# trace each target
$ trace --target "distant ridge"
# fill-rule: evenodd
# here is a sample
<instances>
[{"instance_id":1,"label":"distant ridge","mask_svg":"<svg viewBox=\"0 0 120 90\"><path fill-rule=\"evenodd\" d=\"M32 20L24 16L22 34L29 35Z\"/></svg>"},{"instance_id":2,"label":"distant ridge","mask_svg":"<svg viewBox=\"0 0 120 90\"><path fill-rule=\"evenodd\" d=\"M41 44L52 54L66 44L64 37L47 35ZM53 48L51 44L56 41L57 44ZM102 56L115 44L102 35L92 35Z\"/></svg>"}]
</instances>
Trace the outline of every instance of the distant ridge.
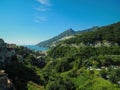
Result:
<instances>
[{"instance_id":1,"label":"distant ridge","mask_svg":"<svg viewBox=\"0 0 120 90\"><path fill-rule=\"evenodd\" d=\"M83 30L80 30L76 32L77 34L86 32L93 31L99 28L98 26L94 26L94 27Z\"/></svg>"},{"instance_id":2,"label":"distant ridge","mask_svg":"<svg viewBox=\"0 0 120 90\"><path fill-rule=\"evenodd\" d=\"M62 37L70 36L75 34L75 31L74 30L70 28L70 29L67 30L63 32L57 36L54 37L48 40L38 43L37 45L41 47L49 47L54 43L60 39L64 38Z\"/></svg>"},{"instance_id":3,"label":"distant ridge","mask_svg":"<svg viewBox=\"0 0 120 90\"><path fill-rule=\"evenodd\" d=\"M120 44L120 22L119 22L112 24L104 26L103 26L99 28L94 31L87 32L82 34L83 35L78 35L73 38L68 39L64 41L64 45L65 43L68 44L74 44L81 45L81 43L88 46L97 46L95 47L102 46L119 46Z\"/></svg>"},{"instance_id":4,"label":"distant ridge","mask_svg":"<svg viewBox=\"0 0 120 90\"><path fill-rule=\"evenodd\" d=\"M63 32L57 36L54 37L45 41L43 41L37 44L37 46L44 47L50 47L54 45L55 43L61 41L59 40L63 40L67 38L71 38L73 36L77 34L82 34L80 33L88 32L94 30L95 30L99 27L97 26L87 29L79 31L75 31L71 28Z\"/></svg>"}]
</instances>

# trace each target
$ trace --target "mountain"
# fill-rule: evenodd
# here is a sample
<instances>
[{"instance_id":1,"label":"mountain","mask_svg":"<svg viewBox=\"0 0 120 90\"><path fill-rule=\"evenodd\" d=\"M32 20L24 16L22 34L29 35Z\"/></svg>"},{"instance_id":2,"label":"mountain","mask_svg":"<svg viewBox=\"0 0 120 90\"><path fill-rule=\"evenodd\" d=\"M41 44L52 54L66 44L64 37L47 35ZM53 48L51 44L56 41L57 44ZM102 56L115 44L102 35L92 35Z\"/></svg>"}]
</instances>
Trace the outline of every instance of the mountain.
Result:
<instances>
[{"instance_id":1,"label":"mountain","mask_svg":"<svg viewBox=\"0 0 120 90\"><path fill-rule=\"evenodd\" d=\"M72 38L64 40L54 47L49 49L47 56L47 64L42 72L49 72L47 79L48 79L49 79L48 83L49 82L47 86L48 90L54 90L55 88L63 90L104 90L102 89L109 90L120 90L120 86L119 88L120 82L120 22L109 25L101 27L95 30L76 35ZM53 77L51 81L49 78Z\"/></svg>"},{"instance_id":2,"label":"mountain","mask_svg":"<svg viewBox=\"0 0 120 90\"><path fill-rule=\"evenodd\" d=\"M91 30L90 31L88 30L81 34L70 29L60 34L62 36L62 35L66 37L60 37L60 38L62 38L56 41L62 40L64 40L54 47L49 49L47 53L47 56L42 56L42 52L36 52L32 51L25 47L21 46L17 46L13 48L10 47L14 45L12 45L6 44L1 38L0 41L0 90L54 90L120 90L120 86L119 88L120 82L120 22L117 23ZM15 53L14 57L12 57L10 61L9 60L10 57L5 59L6 55L5 55L9 50L14 49L16 53ZM93 46L98 42L101 43L107 44L107 45L111 43L111 46L106 46L102 45L98 47ZM66 34L64 33L71 33L72 31L73 35L69 34L71 36L65 36ZM81 45L80 47L81 43L85 44L82 48ZM6 63L6 61L9 61L9 62ZM70 38L65 39L68 37Z\"/></svg>"},{"instance_id":3,"label":"mountain","mask_svg":"<svg viewBox=\"0 0 120 90\"><path fill-rule=\"evenodd\" d=\"M58 40L68 36L71 36L75 34L75 31L73 29L69 29L65 31L57 36L54 37L48 40L38 43L37 45L41 47L48 47L52 45L54 43L58 41Z\"/></svg>"},{"instance_id":4,"label":"mountain","mask_svg":"<svg viewBox=\"0 0 120 90\"><path fill-rule=\"evenodd\" d=\"M99 28L98 26L94 26L94 27L83 30L80 30L76 32L77 34L86 32L93 31Z\"/></svg>"},{"instance_id":5,"label":"mountain","mask_svg":"<svg viewBox=\"0 0 120 90\"><path fill-rule=\"evenodd\" d=\"M110 46L113 45L120 45L120 22L112 24L111 25L105 26L99 28L94 31L87 32L82 34L83 35L78 35L71 39L65 40L65 43L70 44L79 44L80 46L81 43L85 45L94 45L99 44L99 46L104 45Z\"/></svg>"},{"instance_id":6,"label":"mountain","mask_svg":"<svg viewBox=\"0 0 120 90\"><path fill-rule=\"evenodd\" d=\"M48 47L52 46L62 40L68 39L74 37L74 35L83 33L88 32L94 30L95 30L99 27L96 26L88 29L87 29L79 31L75 31L72 29L71 28L63 32L57 36L54 37L45 41L43 41L37 44L37 46L44 47Z\"/></svg>"}]
</instances>

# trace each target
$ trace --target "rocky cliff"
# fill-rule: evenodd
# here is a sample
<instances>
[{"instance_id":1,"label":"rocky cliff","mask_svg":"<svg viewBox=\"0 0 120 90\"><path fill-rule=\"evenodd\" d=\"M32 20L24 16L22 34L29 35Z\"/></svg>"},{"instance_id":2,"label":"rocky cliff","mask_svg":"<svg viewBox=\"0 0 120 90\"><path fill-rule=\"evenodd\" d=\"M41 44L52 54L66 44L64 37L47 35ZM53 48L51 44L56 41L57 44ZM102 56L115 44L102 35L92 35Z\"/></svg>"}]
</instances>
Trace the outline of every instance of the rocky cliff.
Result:
<instances>
[{"instance_id":1,"label":"rocky cliff","mask_svg":"<svg viewBox=\"0 0 120 90\"><path fill-rule=\"evenodd\" d=\"M7 75L3 69L4 68L6 63L10 62L10 61L13 55L14 57L15 53L15 50L11 50L10 48L7 48L7 44L5 43L3 39L0 39L0 90L15 90L12 83L8 77L7 76Z\"/></svg>"},{"instance_id":2,"label":"rocky cliff","mask_svg":"<svg viewBox=\"0 0 120 90\"><path fill-rule=\"evenodd\" d=\"M7 75L4 70L0 70L0 90L15 90L15 89L12 83L8 77L7 76Z\"/></svg>"},{"instance_id":3,"label":"rocky cliff","mask_svg":"<svg viewBox=\"0 0 120 90\"><path fill-rule=\"evenodd\" d=\"M10 61L13 55L14 57L15 54L15 50L7 46L7 45L2 38L1 40L0 38L0 68L4 66L6 62L7 63L10 62Z\"/></svg>"}]
</instances>

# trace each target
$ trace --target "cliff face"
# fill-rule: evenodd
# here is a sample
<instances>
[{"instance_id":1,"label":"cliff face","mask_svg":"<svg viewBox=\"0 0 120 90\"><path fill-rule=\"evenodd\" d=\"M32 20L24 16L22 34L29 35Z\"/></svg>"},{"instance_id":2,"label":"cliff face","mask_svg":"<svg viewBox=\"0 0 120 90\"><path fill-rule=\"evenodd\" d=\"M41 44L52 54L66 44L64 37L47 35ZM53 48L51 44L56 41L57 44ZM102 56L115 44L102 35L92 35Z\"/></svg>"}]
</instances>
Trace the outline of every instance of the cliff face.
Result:
<instances>
[{"instance_id":1,"label":"cliff face","mask_svg":"<svg viewBox=\"0 0 120 90\"><path fill-rule=\"evenodd\" d=\"M13 85L10 80L7 76L7 75L4 70L1 69L5 66L6 63L10 62L11 59L14 54L15 56L15 52L13 53L14 50L8 50L11 48L7 48L6 44L7 45L3 40L4 39L0 39L0 90L15 90L13 86Z\"/></svg>"},{"instance_id":2,"label":"cliff face","mask_svg":"<svg viewBox=\"0 0 120 90\"><path fill-rule=\"evenodd\" d=\"M7 50L6 45L2 39L0 39L0 65L1 67L4 63L5 59L5 55L7 52Z\"/></svg>"},{"instance_id":3,"label":"cliff face","mask_svg":"<svg viewBox=\"0 0 120 90\"><path fill-rule=\"evenodd\" d=\"M11 48L8 48L7 45L3 40L4 39L0 39L0 67L4 66L6 62L7 63L10 62L11 58L11 57L15 55L15 50Z\"/></svg>"}]
</instances>

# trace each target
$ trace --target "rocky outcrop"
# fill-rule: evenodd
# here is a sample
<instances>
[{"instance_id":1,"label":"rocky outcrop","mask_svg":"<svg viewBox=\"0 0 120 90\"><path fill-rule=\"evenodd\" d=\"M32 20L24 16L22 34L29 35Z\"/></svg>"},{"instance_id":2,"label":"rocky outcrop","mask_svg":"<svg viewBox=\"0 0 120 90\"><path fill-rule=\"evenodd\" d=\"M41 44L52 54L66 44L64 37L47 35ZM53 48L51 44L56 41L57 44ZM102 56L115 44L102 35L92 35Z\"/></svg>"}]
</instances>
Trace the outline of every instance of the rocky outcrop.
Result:
<instances>
[{"instance_id":1,"label":"rocky outcrop","mask_svg":"<svg viewBox=\"0 0 120 90\"><path fill-rule=\"evenodd\" d=\"M15 50L12 48L7 48L7 44L5 43L3 39L0 39L0 67L5 65L5 63L10 62L11 58L11 57L15 55Z\"/></svg>"},{"instance_id":2,"label":"rocky outcrop","mask_svg":"<svg viewBox=\"0 0 120 90\"><path fill-rule=\"evenodd\" d=\"M7 44L5 43L3 39L0 39L0 90L15 90L13 85L9 78L8 79L7 75L4 70L1 69L5 66L6 63L10 62L10 61L13 55L14 57L15 53L15 50L11 48L7 48Z\"/></svg>"},{"instance_id":3,"label":"rocky outcrop","mask_svg":"<svg viewBox=\"0 0 120 90\"><path fill-rule=\"evenodd\" d=\"M7 75L4 70L0 70L0 90L15 90L15 89L12 83L8 77L7 76Z\"/></svg>"}]
</instances>

